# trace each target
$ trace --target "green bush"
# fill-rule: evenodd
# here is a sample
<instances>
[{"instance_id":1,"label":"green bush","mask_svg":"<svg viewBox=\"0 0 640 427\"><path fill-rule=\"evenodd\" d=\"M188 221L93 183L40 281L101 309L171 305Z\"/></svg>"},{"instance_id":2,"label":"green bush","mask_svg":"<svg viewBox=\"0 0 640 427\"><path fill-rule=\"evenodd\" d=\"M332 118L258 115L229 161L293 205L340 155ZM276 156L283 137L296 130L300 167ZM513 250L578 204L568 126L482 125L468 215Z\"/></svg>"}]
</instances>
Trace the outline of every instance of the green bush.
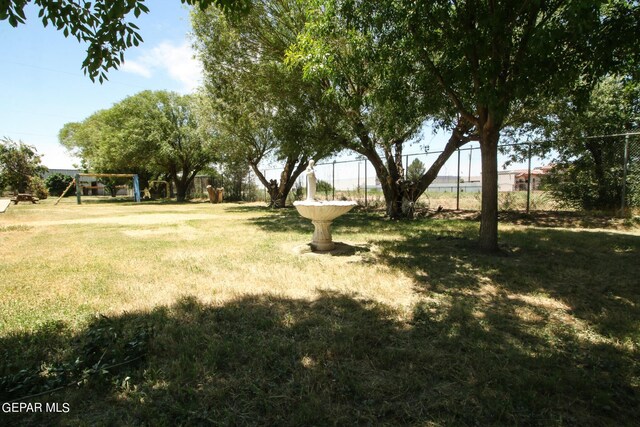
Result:
<instances>
[{"instance_id":1,"label":"green bush","mask_svg":"<svg viewBox=\"0 0 640 427\"><path fill-rule=\"evenodd\" d=\"M317 183L316 189L318 193L323 193L328 200L329 197L329 193L333 193L333 189L332 185L328 182L323 180L318 180Z\"/></svg>"},{"instance_id":2,"label":"green bush","mask_svg":"<svg viewBox=\"0 0 640 427\"><path fill-rule=\"evenodd\" d=\"M43 179L37 176L32 176L34 177L30 177L29 182L28 189L29 193L36 197L40 199L46 199L49 195L47 188Z\"/></svg>"},{"instance_id":3,"label":"green bush","mask_svg":"<svg viewBox=\"0 0 640 427\"><path fill-rule=\"evenodd\" d=\"M50 195L55 196L60 196L72 181L74 179L70 176L59 173L55 173L47 177L45 184L48 190ZM73 192L69 192L66 196L73 194Z\"/></svg>"}]
</instances>

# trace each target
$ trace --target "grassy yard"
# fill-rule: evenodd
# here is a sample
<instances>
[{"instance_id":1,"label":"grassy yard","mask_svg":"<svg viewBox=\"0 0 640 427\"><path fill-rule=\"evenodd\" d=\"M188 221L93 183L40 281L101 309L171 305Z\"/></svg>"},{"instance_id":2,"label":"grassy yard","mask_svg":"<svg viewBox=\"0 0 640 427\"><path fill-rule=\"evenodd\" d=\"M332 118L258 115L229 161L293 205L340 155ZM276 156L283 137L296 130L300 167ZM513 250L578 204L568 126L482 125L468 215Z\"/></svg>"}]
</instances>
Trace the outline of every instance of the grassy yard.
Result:
<instances>
[{"instance_id":1,"label":"grassy yard","mask_svg":"<svg viewBox=\"0 0 640 427\"><path fill-rule=\"evenodd\" d=\"M67 198L56 207L50 199L38 205L18 204L0 215L0 404L31 396L19 402L66 405L67 413L0 414L0 425L344 425L637 425L640 409L640 227L637 222L619 222L569 215L505 216L501 226L502 256L485 256L475 249L478 221L445 214L406 222L387 221L377 212L354 211L334 222L334 240L343 242L335 255L316 255L305 249L314 227L291 209L273 211L256 204L181 204L85 203L79 206Z\"/></svg>"}]
</instances>

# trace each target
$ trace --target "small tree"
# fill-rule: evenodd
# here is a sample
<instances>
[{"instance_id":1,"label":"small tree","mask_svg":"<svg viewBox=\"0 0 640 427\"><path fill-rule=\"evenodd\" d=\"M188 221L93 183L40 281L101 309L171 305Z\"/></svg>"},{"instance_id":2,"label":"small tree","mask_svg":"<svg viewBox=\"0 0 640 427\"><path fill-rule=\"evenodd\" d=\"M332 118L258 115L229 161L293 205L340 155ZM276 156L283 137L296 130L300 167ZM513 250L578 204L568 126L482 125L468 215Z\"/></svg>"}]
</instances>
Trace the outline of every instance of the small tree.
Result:
<instances>
[{"instance_id":1,"label":"small tree","mask_svg":"<svg viewBox=\"0 0 640 427\"><path fill-rule=\"evenodd\" d=\"M73 179L71 176L60 173L56 173L47 177L45 181L45 185L48 190L49 194L53 196L58 196L62 195L63 191L69 186ZM70 191L67 195L71 194Z\"/></svg>"},{"instance_id":2,"label":"small tree","mask_svg":"<svg viewBox=\"0 0 640 427\"><path fill-rule=\"evenodd\" d=\"M104 177L99 180L104 186L107 191L109 192L110 196L115 198L117 194L118 188L120 185L124 185L127 180L122 178L114 177Z\"/></svg>"},{"instance_id":3,"label":"small tree","mask_svg":"<svg viewBox=\"0 0 640 427\"><path fill-rule=\"evenodd\" d=\"M45 181L39 176L33 176L29 178L28 192L34 196L40 199L46 199L49 195L48 189L46 188Z\"/></svg>"},{"instance_id":4,"label":"small tree","mask_svg":"<svg viewBox=\"0 0 640 427\"><path fill-rule=\"evenodd\" d=\"M20 141L16 142L8 138L2 138L0 141L0 188L3 189L8 186L19 193L23 193L27 191L31 178L40 175L48 169L41 164L41 159L35 148Z\"/></svg>"},{"instance_id":5,"label":"small tree","mask_svg":"<svg viewBox=\"0 0 640 427\"><path fill-rule=\"evenodd\" d=\"M408 167L407 172L407 180L414 182L418 182L425 173L426 169L424 163L420 161L420 160L416 158L411 163Z\"/></svg>"},{"instance_id":6,"label":"small tree","mask_svg":"<svg viewBox=\"0 0 640 427\"><path fill-rule=\"evenodd\" d=\"M332 185L328 182L323 180L318 180L316 186L317 192L322 192L326 196L324 197L328 199L329 195L333 190L333 189Z\"/></svg>"}]
</instances>

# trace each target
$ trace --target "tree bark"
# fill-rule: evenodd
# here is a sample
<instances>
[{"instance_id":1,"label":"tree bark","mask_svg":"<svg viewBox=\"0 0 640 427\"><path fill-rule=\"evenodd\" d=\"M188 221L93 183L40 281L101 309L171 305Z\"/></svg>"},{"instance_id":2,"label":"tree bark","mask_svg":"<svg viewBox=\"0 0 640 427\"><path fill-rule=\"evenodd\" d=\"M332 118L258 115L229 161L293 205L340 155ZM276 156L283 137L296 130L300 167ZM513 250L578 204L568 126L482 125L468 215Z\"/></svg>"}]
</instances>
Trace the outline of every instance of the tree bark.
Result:
<instances>
[{"instance_id":1,"label":"tree bark","mask_svg":"<svg viewBox=\"0 0 640 427\"><path fill-rule=\"evenodd\" d=\"M497 151L499 136L499 132L494 126L483 126L480 143L482 167L482 205L479 241L480 248L484 251L489 252L498 252L498 172Z\"/></svg>"},{"instance_id":2,"label":"tree bark","mask_svg":"<svg viewBox=\"0 0 640 427\"><path fill-rule=\"evenodd\" d=\"M174 177L174 180L176 184L176 194L177 202L182 202L186 201L186 197L189 187L196 175L197 171L190 173L183 171L183 175L178 180L178 176Z\"/></svg>"},{"instance_id":3,"label":"tree bark","mask_svg":"<svg viewBox=\"0 0 640 427\"><path fill-rule=\"evenodd\" d=\"M399 181L402 177L397 174L398 169L385 164L375 149L372 148L360 151L371 163L380 182L386 205L386 215L391 219L399 219L403 217L402 208L402 194L400 190L400 185ZM387 161L393 162L393 157L388 156Z\"/></svg>"},{"instance_id":4,"label":"tree bark","mask_svg":"<svg viewBox=\"0 0 640 427\"><path fill-rule=\"evenodd\" d=\"M181 203L185 201L186 199L186 194L188 186L186 185L182 179L176 179L176 194L177 202Z\"/></svg>"},{"instance_id":5,"label":"tree bark","mask_svg":"<svg viewBox=\"0 0 640 427\"><path fill-rule=\"evenodd\" d=\"M280 176L280 181L274 180L268 181L255 162L249 162L252 169L260 181L265 187L270 198L269 207L274 208L285 208L287 197L300 174L305 170L309 161L305 156L299 159L296 157L291 157L286 160L284 168Z\"/></svg>"},{"instance_id":6,"label":"tree bark","mask_svg":"<svg viewBox=\"0 0 640 427\"><path fill-rule=\"evenodd\" d=\"M420 179L417 185L414 197L414 203L420 197L437 176L440 170L446 163L453 153L472 139L467 135L473 126L469 124L465 119L461 119L453 131L443 150L431 166Z\"/></svg>"}]
</instances>

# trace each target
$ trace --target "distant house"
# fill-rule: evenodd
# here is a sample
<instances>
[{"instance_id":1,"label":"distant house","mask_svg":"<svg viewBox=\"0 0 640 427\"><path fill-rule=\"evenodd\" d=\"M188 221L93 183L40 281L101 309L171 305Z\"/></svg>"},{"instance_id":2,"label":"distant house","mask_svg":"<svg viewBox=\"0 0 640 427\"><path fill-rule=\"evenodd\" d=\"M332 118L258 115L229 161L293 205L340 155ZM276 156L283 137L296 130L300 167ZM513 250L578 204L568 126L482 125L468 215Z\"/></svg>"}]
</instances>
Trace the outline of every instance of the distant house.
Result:
<instances>
[{"instance_id":1,"label":"distant house","mask_svg":"<svg viewBox=\"0 0 640 427\"><path fill-rule=\"evenodd\" d=\"M518 191L527 191L527 187L529 182L529 175L528 170L516 170L498 171L498 183L499 191L505 192ZM551 164L546 166L538 167L531 170L531 191L539 190L544 176L547 175L553 166Z\"/></svg>"},{"instance_id":2,"label":"distant house","mask_svg":"<svg viewBox=\"0 0 640 427\"><path fill-rule=\"evenodd\" d=\"M98 181L97 178L89 176L82 176L80 179L80 185L82 189L82 195L87 196L91 195L98 196L110 195L106 189L103 183ZM45 179L49 176L58 173L73 177L82 171L75 169L48 169L48 171L43 174L43 179ZM122 187L118 189L117 194L119 196L128 195L130 189ZM73 191L75 195L75 190L73 190Z\"/></svg>"}]
</instances>

